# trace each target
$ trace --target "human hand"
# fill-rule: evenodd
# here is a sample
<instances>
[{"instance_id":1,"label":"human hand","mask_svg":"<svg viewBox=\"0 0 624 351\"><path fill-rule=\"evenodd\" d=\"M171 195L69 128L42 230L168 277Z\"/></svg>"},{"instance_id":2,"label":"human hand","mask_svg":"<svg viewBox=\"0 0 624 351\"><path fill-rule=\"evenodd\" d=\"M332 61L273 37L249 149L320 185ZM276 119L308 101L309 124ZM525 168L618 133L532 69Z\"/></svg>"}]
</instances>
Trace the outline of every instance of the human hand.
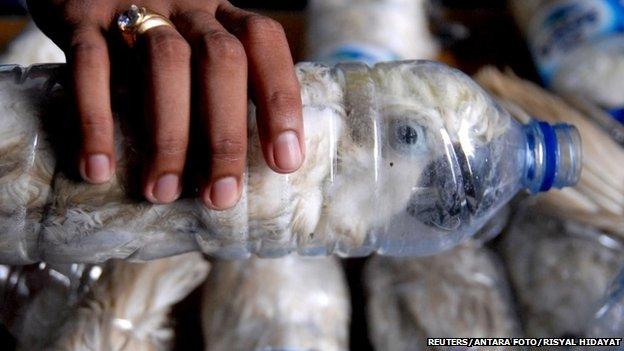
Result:
<instances>
[{"instance_id":1,"label":"human hand","mask_svg":"<svg viewBox=\"0 0 624 351\"><path fill-rule=\"evenodd\" d=\"M143 191L145 198L154 203L169 203L180 196L188 146L192 104L196 104L210 158L209 174L205 175L206 181L199 194L207 206L218 210L233 207L240 197L247 150L247 110L248 92L257 109L258 126L264 157L268 165L278 173L289 173L298 169L304 157L303 128L300 93L287 41L282 27L273 20L235 7L225 0L136 0L135 4L166 16L176 27L161 26L150 29L138 38L135 48L145 68L146 97L149 126L151 134L150 154L145 165ZM110 91L111 64L117 42L122 40L116 23L117 15L129 9L133 0L28 0L29 9L38 26L65 51L72 74L77 111L81 122L82 140L79 167L82 178L92 183L106 183L115 171L114 138ZM191 102L192 95L199 100ZM192 94L191 87L198 89Z\"/></svg>"}]
</instances>

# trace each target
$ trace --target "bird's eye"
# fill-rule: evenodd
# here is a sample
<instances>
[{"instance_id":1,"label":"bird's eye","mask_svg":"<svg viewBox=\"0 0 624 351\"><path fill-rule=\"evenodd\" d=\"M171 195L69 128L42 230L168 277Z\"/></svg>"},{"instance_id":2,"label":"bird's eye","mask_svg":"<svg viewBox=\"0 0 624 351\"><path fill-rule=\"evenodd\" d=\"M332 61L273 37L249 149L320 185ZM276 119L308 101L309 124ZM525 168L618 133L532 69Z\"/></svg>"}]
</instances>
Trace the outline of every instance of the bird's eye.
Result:
<instances>
[{"instance_id":1,"label":"bird's eye","mask_svg":"<svg viewBox=\"0 0 624 351\"><path fill-rule=\"evenodd\" d=\"M411 126L407 125L402 125L397 128L397 137L400 142L406 144L413 145L411 144L416 144L418 140L418 131Z\"/></svg>"},{"instance_id":2,"label":"bird's eye","mask_svg":"<svg viewBox=\"0 0 624 351\"><path fill-rule=\"evenodd\" d=\"M420 150L425 144L424 138L425 138L424 128L415 121L403 119L393 120L390 126L390 146L397 151L404 153L413 153Z\"/></svg>"}]
</instances>

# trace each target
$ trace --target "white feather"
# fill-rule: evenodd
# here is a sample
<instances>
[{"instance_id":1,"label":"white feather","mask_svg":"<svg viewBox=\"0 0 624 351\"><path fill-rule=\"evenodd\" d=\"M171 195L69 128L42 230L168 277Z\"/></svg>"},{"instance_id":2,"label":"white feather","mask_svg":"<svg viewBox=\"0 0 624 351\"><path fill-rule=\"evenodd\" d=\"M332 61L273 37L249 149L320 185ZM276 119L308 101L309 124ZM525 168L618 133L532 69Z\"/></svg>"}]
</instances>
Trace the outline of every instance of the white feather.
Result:
<instances>
[{"instance_id":1,"label":"white feather","mask_svg":"<svg viewBox=\"0 0 624 351\"><path fill-rule=\"evenodd\" d=\"M243 261L219 261L214 263L213 269L204 286L202 305L202 323L205 340L205 350L215 351L226 350L254 350L279 349L335 351L348 349L348 337L350 309L347 289L341 267L336 259L314 259L289 256L281 259L254 259Z\"/></svg>"},{"instance_id":2,"label":"white feather","mask_svg":"<svg viewBox=\"0 0 624 351\"><path fill-rule=\"evenodd\" d=\"M586 325L591 319L599 301L603 296L609 284L624 263L623 246L619 241L591 227L574 222L543 215L538 208L519 210L503 242L503 255L522 313L523 322L528 337L546 337L554 335L584 335Z\"/></svg>"},{"instance_id":3,"label":"white feather","mask_svg":"<svg viewBox=\"0 0 624 351\"><path fill-rule=\"evenodd\" d=\"M319 253L337 250L344 253L361 247L375 228L385 225L395 216L404 212L413 193L422 183L422 175L431 161L444 155L451 143L459 143L465 148L475 148L488 143L505 132L510 127L510 117L496 106L484 92L466 76L437 64L424 62L399 62L379 65L369 71L361 66L335 70L318 64L306 63L297 65L297 74L301 84L304 116L306 159L298 171L290 175L275 174L263 159L252 107L249 116L250 135L247 170L242 200L235 208L223 212L208 210L199 201L187 199L168 205L153 205L128 198L127 191L138 185L138 180L131 177L140 167L141 155L131 134L118 132L116 140L119 158L117 176L107 184L95 186L74 181L64 172L57 172L50 204L39 237L25 240L32 245L36 242L39 255L48 261L102 261L110 258L151 259L198 249L212 255L243 257L250 252L268 256L282 255L294 251ZM9 123L11 114L2 115L7 140L27 141L30 135L42 140L43 132L27 124L25 137ZM397 125L412 125L422 132L415 145L401 145L395 129ZM5 80L9 91L28 87L38 94L43 87L32 83L17 86ZM13 115L17 118L24 115L36 122L38 110L21 110ZM11 198L25 192L12 190L6 203L21 204L23 200ZM50 175L37 173L31 177L51 183ZM20 189L26 185L7 179L6 186ZM43 161L53 162L47 148L40 153ZM31 157L31 152L14 156L19 160ZM49 80L54 71L37 73ZM13 102L4 101L5 110L10 110ZM35 203L37 211L42 211L44 205ZM27 178L24 184L37 186ZM23 150L6 146L3 150ZM19 176L25 172L18 168Z\"/></svg>"},{"instance_id":4,"label":"white feather","mask_svg":"<svg viewBox=\"0 0 624 351\"><path fill-rule=\"evenodd\" d=\"M414 350L427 349L427 338L474 337L522 337L519 321L515 313L506 279L498 261L487 249L478 247L472 242L445 254L430 257L409 259L398 259L375 257L367 264L365 275L368 294L368 317L373 345L380 350ZM475 348L504 350L508 348Z\"/></svg>"},{"instance_id":5,"label":"white feather","mask_svg":"<svg viewBox=\"0 0 624 351\"><path fill-rule=\"evenodd\" d=\"M177 303L204 281L209 269L208 263L197 253L193 253L144 263L133 263L121 261L114 261L93 288L90 294L67 320L57 333L57 338L49 348L53 350L94 351L130 350L134 351L149 350L167 350L173 334L168 315L173 304Z\"/></svg>"}]
</instances>

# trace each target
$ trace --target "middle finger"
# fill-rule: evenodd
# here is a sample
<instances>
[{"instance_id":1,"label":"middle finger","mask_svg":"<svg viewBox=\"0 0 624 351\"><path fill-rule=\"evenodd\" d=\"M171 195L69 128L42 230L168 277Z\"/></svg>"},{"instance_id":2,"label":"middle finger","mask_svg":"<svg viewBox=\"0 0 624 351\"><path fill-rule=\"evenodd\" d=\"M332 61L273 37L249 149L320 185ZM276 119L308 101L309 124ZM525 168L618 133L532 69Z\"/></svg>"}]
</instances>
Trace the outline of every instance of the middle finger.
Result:
<instances>
[{"instance_id":1,"label":"middle finger","mask_svg":"<svg viewBox=\"0 0 624 351\"><path fill-rule=\"evenodd\" d=\"M210 13L202 12L195 12L176 19L176 23L181 22L179 26L181 32L192 44L196 61L198 83L199 109L204 128L209 142L211 161L209 179L201 194L204 203L211 208L221 210L233 207L241 196L241 181L245 166L247 142L247 61L243 45L231 34L224 29Z\"/></svg>"},{"instance_id":2,"label":"middle finger","mask_svg":"<svg viewBox=\"0 0 624 351\"><path fill-rule=\"evenodd\" d=\"M165 26L160 26L149 30L141 37L138 43L142 48L147 60L146 77L148 87L147 92L147 100L151 131L151 160L145 176L144 194L149 201L156 203L166 203L174 201L179 197L182 188L181 181L186 158L189 134L190 114L190 96L191 52L189 44L183 38L173 27Z\"/></svg>"}]
</instances>

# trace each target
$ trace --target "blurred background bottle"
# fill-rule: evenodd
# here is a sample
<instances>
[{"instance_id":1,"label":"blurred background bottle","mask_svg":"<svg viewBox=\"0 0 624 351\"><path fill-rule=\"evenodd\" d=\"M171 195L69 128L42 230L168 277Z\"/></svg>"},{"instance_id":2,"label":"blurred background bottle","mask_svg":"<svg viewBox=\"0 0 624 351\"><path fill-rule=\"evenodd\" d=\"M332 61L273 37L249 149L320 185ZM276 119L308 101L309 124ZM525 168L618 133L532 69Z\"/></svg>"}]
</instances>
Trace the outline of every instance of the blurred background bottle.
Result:
<instances>
[{"instance_id":1,"label":"blurred background bottle","mask_svg":"<svg viewBox=\"0 0 624 351\"><path fill-rule=\"evenodd\" d=\"M617 122L624 123L624 78L624 2L615 0L511 0L510 4L519 25L526 35L531 51L544 84L565 95L573 95L578 98L593 102L606 110Z\"/></svg>"}]
</instances>

